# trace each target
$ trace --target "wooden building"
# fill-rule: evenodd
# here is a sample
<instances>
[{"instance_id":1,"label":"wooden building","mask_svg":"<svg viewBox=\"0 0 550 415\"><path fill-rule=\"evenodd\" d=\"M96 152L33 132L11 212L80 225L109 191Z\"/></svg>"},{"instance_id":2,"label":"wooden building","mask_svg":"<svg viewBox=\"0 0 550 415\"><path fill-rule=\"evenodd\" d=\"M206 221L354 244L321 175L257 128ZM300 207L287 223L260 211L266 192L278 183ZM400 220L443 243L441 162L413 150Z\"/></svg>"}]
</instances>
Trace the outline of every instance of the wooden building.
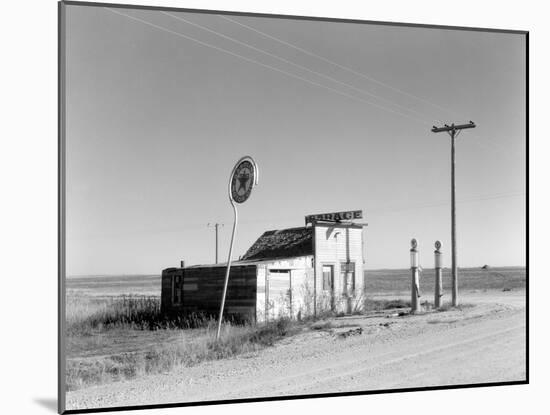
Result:
<instances>
[{"instance_id":1,"label":"wooden building","mask_svg":"<svg viewBox=\"0 0 550 415\"><path fill-rule=\"evenodd\" d=\"M363 267L363 224L354 223L351 219L361 218L360 211L306 216L306 226L265 232L248 250L239 261L233 262L231 268L225 308L226 317L258 321L264 321L284 316L299 318L330 310L349 313L357 306L364 288ZM162 273L162 285L161 306L164 313L183 315L194 313L216 316L219 311L226 268L226 264L216 264L164 269ZM335 220L327 215L337 215Z\"/></svg>"}]
</instances>

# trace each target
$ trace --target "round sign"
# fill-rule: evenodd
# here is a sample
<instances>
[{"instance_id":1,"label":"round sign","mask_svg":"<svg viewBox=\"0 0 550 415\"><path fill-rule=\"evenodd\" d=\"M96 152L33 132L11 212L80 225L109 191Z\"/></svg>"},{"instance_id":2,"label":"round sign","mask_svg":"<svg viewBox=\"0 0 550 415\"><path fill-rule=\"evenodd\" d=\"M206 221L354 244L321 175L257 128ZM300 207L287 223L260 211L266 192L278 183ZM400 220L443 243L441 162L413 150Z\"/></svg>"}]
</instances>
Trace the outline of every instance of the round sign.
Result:
<instances>
[{"instance_id":1,"label":"round sign","mask_svg":"<svg viewBox=\"0 0 550 415\"><path fill-rule=\"evenodd\" d=\"M249 198L255 181L255 174L256 174L254 166L249 160L244 160L235 167L231 180L231 198L237 203L243 203Z\"/></svg>"},{"instance_id":2,"label":"round sign","mask_svg":"<svg viewBox=\"0 0 550 415\"><path fill-rule=\"evenodd\" d=\"M418 244L416 239L414 237L411 241L411 247L414 249L416 249Z\"/></svg>"},{"instance_id":3,"label":"round sign","mask_svg":"<svg viewBox=\"0 0 550 415\"><path fill-rule=\"evenodd\" d=\"M441 247L441 243L438 239L435 243L435 247L438 251Z\"/></svg>"}]
</instances>

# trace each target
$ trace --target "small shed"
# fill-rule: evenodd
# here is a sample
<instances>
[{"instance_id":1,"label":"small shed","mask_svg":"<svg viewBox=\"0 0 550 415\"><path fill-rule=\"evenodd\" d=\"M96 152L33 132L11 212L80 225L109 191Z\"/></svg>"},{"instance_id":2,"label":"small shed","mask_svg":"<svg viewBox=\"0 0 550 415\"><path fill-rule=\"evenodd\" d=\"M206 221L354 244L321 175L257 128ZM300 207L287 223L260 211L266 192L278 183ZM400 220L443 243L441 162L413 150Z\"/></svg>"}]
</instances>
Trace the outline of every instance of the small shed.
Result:
<instances>
[{"instance_id":1,"label":"small shed","mask_svg":"<svg viewBox=\"0 0 550 415\"><path fill-rule=\"evenodd\" d=\"M305 226L264 232L238 261L233 262L231 267L224 314L226 318L242 320L264 321L282 317L299 318L330 310L350 313L357 306L364 288L363 269L363 225L350 222L327 222L315 220ZM216 316L219 312L226 268L225 264L200 265L165 269L162 273L161 309L166 314L186 315L194 313Z\"/></svg>"}]
</instances>

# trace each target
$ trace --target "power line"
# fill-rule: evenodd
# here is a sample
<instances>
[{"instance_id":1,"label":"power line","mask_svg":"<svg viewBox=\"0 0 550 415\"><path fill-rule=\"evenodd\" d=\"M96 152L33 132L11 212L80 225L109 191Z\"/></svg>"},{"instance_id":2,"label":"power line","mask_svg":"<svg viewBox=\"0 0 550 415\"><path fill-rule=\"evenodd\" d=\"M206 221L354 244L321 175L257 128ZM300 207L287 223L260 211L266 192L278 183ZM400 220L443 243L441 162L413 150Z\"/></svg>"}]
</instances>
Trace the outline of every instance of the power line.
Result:
<instances>
[{"instance_id":1,"label":"power line","mask_svg":"<svg viewBox=\"0 0 550 415\"><path fill-rule=\"evenodd\" d=\"M468 118L455 110L448 109L440 105L418 96L407 92L369 76L310 51L291 43L268 34L260 30L245 24L223 15L218 15L218 17L233 23L287 46L313 57L321 60L332 65L382 86L425 103L453 115L463 117L464 119ZM495 144L489 138L486 143L479 141L475 144L490 150L504 151L502 147ZM471 135L480 138L475 133ZM408 109L412 112L418 112Z\"/></svg>"},{"instance_id":2,"label":"power line","mask_svg":"<svg viewBox=\"0 0 550 415\"><path fill-rule=\"evenodd\" d=\"M379 215L382 215L390 213L395 213L413 210L435 207L446 206L450 205L450 202L441 202L429 204L425 204L412 206L409 206L406 208L393 209L392 207L380 208L369 209L369 212ZM512 197L525 196L525 192L510 192L508 193L504 193L492 195L478 197L459 200L456 201L457 204L472 203L472 202L483 201Z\"/></svg>"},{"instance_id":3,"label":"power line","mask_svg":"<svg viewBox=\"0 0 550 415\"><path fill-rule=\"evenodd\" d=\"M393 105L406 111L409 111L423 117L426 115L422 113L399 104L391 100L379 96L363 89L339 80L325 74L321 73L277 55L256 47L247 43L226 35L197 23L175 15L170 13L161 11L161 13L188 24L209 32L226 39L273 58L321 77L349 88L361 93L368 95L388 104ZM428 124L431 121L425 120Z\"/></svg>"},{"instance_id":4,"label":"power line","mask_svg":"<svg viewBox=\"0 0 550 415\"><path fill-rule=\"evenodd\" d=\"M142 23L158 29L175 35L197 43L202 45L244 60L251 63L267 68L307 83L324 89L337 94L378 108L382 110L406 117L417 122L419 122L423 125L432 125L432 123L424 119L392 109L350 94L302 77L264 63L246 57L217 46L208 43L192 37L155 24L134 16L128 15L107 7L103 8L114 13ZM500 147L479 141L474 141L474 144L489 150L493 149L500 152L504 150ZM329 62L337 66L345 67L329 60ZM419 112L407 108L407 111L417 113ZM268 37L280 41L280 40L269 35L265 34ZM233 22L246 27L248 26L235 21ZM262 34L264 33L253 28L249 28ZM390 86L387 86L392 89L396 89ZM281 41L283 44L288 42ZM297 49L302 50L301 48L296 47ZM303 50L304 52L309 54L307 51ZM318 56L313 53L312 56ZM225 18L232 21L233 19ZM401 105L393 103L393 105ZM264 52L267 54L270 52ZM339 82L333 79L335 82Z\"/></svg>"},{"instance_id":5,"label":"power line","mask_svg":"<svg viewBox=\"0 0 550 415\"><path fill-rule=\"evenodd\" d=\"M301 52L330 64L368 80L402 94L418 100L444 111L454 115L460 115L454 111L441 106L425 99L392 86L348 67L340 64L322 56L283 40L240 22L223 15L217 15L221 18L248 29L268 38L290 47Z\"/></svg>"},{"instance_id":6,"label":"power line","mask_svg":"<svg viewBox=\"0 0 550 415\"><path fill-rule=\"evenodd\" d=\"M394 110L356 96L348 94L333 88L307 79L283 70L230 51L225 49L191 37L164 27L147 21L134 16L128 15L106 7L103 8L114 13L142 23L158 29L192 41L202 45L244 60L251 63L273 70L291 77L319 87L360 102L362 102L392 113L403 116L421 123L424 125L431 125L431 123L417 117Z\"/></svg>"},{"instance_id":7,"label":"power line","mask_svg":"<svg viewBox=\"0 0 550 415\"><path fill-rule=\"evenodd\" d=\"M189 223L168 228L154 229L142 229L123 232L110 232L99 234L91 234L75 237L67 236L69 240L90 239L94 239L106 237L119 237L126 236L149 235L177 233L184 231L191 231L202 232L204 224L198 223ZM379 216L413 210L435 207L448 206L450 202L437 202L439 203L426 204L411 206L396 209L392 206L380 207L379 208L367 209L368 213ZM525 192L508 192L457 200L457 204L469 203L474 202L521 196L525 196ZM242 221L241 224L262 224L266 223L271 224L276 228L275 224L285 221L295 221L296 216L274 217L268 220L264 219L253 219Z\"/></svg>"}]
</instances>

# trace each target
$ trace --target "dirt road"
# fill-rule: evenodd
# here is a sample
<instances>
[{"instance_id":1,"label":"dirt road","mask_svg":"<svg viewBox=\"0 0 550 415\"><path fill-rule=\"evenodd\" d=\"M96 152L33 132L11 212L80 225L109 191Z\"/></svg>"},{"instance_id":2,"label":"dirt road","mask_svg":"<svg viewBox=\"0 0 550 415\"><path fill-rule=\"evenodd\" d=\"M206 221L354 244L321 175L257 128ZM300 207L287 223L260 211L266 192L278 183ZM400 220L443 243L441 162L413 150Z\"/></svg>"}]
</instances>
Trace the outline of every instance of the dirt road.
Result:
<instances>
[{"instance_id":1,"label":"dirt road","mask_svg":"<svg viewBox=\"0 0 550 415\"><path fill-rule=\"evenodd\" d=\"M525 380L526 341L525 291L505 293L473 293L462 300L475 305L459 311L437 312L404 317L381 315L336 318L314 330L309 330L280 342L274 347L232 359L209 362L169 373L70 392L67 396L67 409L212 400L352 391Z\"/></svg>"}]
</instances>

